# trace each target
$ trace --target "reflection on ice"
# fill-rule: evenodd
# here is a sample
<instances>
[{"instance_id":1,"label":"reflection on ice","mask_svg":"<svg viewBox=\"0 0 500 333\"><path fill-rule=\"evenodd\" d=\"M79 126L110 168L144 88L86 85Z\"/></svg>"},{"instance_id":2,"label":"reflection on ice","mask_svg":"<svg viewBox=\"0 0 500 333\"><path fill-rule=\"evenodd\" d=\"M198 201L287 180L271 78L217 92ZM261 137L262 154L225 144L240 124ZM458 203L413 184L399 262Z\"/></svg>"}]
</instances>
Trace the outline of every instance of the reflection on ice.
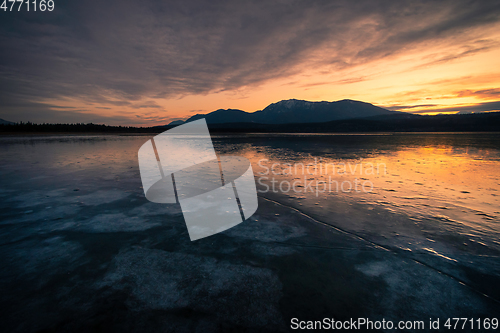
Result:
<instances>
[{"instance_id":1,"label":"reflection on ice","mask_svg":"<svg viewBox=\"0 0 500 333\"><path fill-rule=\"evenodd\" d=\"M384 136L298 135L276 135L265 138L259 134L228 147L227 140L221 138L219 150L235 150L252 161L260 195L278 200L296 208L322 221L365 236L384 245L425 253L432 249L433 254L452 258L460 256L461 251L500 255L498 243L500 236L500 199L498 193L500 186L500 139L497 135L435 134L405 134ZM478 240L485 244L485 249L477 248Z\"/></svg>"},{"instance_id":2,"label":"reflection on ice","mask_svg":"<svg viewBox=\"0 0 500 333\"><path fill-rule=\"evenodd\" d=\"M457 260L465 253L490 256L500 255L500 174L500 138L493 134L427 134L350 136L334 135L212 135L217 155L229 154L246 157L251 161L260 196L271 198L297 208L321 221L363 236L383 245L420 253L432 252ZM0 171L5 185L0 194L12 209L24 214L16 216L16 221L27 221L35 219L72 218L90 212L88 208L134 200L129 194L141 192L136 153L148 137L111 136L50 136L1 138ZM143 217L152 212L133 209ZM116 214L120 212L118 206L105 214ZM157 206L153 210L163 211L167 208ZM185 181L184 188L189 192L189 184ZM123 229L133 228L124 223Z\"/></svg>"},{"instance_id":3,"label":"reflection on ice","mask_svg":"<svg viewBox=\"0 0 500 333\"><path fill-rule=\"evenodd\" d=\"M191 243L180 204L159 204L145 200L137 160L137 151L150 137L113 135L16 137L0 138L0 246L1 279L5 284L3 296L8 308L2 324L10 331L72 330L82 324L91 331L102 323L94 318L116 318L125 330L146 319L163 320L170 326L186 322L186 313L202 320L219 316L226 322L229 318L236 327L282 331L281 314L309 311L311 318L322 313L350 317L387 315L395 320L407 320L408 312L417 318L462 316L491 317L498 313L500 266L500 178L500 136L491 134L302 135L245 134L212 136L217 156L241 156L251 161L252 173L247 166L235 173L251 180L267 177L258 182L259 208L255 216L218 235ZM183 208L203 219L203 205L217 196L229 202L239 195L239 205L220 205L224 213L245 214L256 206L240 189L230 171L223 179L224 193L208 193L204 199L191 196L193 176L177 179L182 192L195 200ZM347 172L321 172L322 166L310 166L311 174L302 174L302 168L316 160L335 165L347 165ZM360 172L360 163L385 166L382 172ZM266 170L258 162L265 159L267 168L275 164L276 174L258 174ZM215 166L204 168L203 180L219 171ZM222 188L207 182L205 190ZM261 322L254 327L249 312ZM289 174L287 164L300 165ZM453 304L450 310L442 305Z\"/></svg>"}]
</instances>

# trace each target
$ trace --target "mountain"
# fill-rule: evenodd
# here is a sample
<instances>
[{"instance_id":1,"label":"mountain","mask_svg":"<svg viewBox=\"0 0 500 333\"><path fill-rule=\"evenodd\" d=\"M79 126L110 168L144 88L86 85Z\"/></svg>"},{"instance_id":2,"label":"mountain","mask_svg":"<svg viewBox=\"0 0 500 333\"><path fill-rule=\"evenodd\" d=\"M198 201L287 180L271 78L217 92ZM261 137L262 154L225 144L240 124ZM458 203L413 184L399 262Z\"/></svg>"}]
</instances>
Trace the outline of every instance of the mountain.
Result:
<instances>
[{"instance_id":1,"label":"mountain","mask_svg":"<svg viewBox=\"0 0 500 333\"><path fill-rule=\"evenodd\" d=\"M7 121L3 119L0 119L0 125L15 125L15 123L13 122Z\"/></svg>"},{"instance_id":2,"label":"mountain","mask_svg":"<svg viewBox=\"0 0 500 333\"><path fill-rule=\"evenodd\" d=\"M235 109L220 109L207 114L197 114L186 120L188 122L204 118L206 119L207 123L235 123L256 122L260 122L256 120L255 113L249 113L241 110ZM262 112L261 110L257 112Z\"/></svg>"},{"instance_id":3,"label":"mountain","mask_svg":"<svg viewBox=\"0 0 500 333\"><path fill-rule=\"evenodd\" d=\"M249 133L360 133L387 132L500 132L500 112L490 112L488 113L457 114L431 115L399 114L337 120L327 122L307 123L270 124L252 123L229 123L209 124L210 132Z\"/></svg>"},{"instance_id":4,"label":"mountain","mask_svg":"<svg viewBox=\"0 0 500 333\"><path fill-rule=\"evenodd\" d=\"M317 123L338 120L402 114L400 112L387 110L373 105L369 103L351 100L344 100L332 102L313 102L301 100L291 99L271 104L262 110L251 113L235 109L222 109L206 114L198 114L185 121L187 122L197 120L203 118L210 124L235 123L283 124L300 123Z\"/></svg>"},{"instance_id":5,"label":"mountain","mask_svg":"<svg viewBox=\"0 0 500 333\"><path fill-rule=\"evenodd\" d=\"M363 102L351 100L344 100L333 102L311 102L293 99L291 100L286 100L271 104L264 109L258 116L266 123L276 124L291 123L311 123L326 122L336 120L371 117L376 116L394 114L394 112Z\"/></svg>"},{"instance_id":6,"label":"mountain","mask_svg":"<svg viewBox=\"0 0 500 333\"><path fill-rule=\"evenodd\" d=\"M176 126L184 124L184 121L182 120L176 120L171 122L167 125L170 126Z\"/></svg>"}]
</instances>

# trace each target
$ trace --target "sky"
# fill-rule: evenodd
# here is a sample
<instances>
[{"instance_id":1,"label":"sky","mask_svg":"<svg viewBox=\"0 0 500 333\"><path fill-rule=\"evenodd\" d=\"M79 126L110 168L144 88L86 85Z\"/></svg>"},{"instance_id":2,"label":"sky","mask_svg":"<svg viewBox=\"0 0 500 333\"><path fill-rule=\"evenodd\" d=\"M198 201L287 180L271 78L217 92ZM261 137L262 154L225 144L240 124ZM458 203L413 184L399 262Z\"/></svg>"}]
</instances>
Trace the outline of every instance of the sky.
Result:
<instances>
[{"instance_id":1,"label":"sky","mask_svg":"<svg viewBox=\"0 0 500 333\"><path fill-rule=\"evenodd\" d=\"M393 110L422 114L493 111L500 109L500 1L403 1L302 1L288 0L272 1L196 0L170 1L142 0L72 1L54 0L54 11L0 11L0 118L13 122L58 123L97 123L132 126L153 126L220 109L232 108L253 112L279 101L292 98L313 101L359 100Z\"/></svg>"}]
</instances>

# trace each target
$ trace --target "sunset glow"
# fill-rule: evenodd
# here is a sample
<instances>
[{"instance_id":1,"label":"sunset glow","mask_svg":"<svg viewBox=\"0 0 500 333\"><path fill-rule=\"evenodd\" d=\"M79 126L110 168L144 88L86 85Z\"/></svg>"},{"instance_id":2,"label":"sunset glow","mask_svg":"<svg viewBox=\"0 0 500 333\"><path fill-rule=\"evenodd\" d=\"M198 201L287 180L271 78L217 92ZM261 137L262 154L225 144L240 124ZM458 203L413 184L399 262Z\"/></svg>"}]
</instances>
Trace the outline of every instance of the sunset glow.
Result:
<instances>
[{"instance_id":1,"label":"sunset glow","mask_svg":"<svg viewBox=\"0 0 500 333\"><path fill-rule=\"evenodd\" d=\"M303 11L294 11L291 4L233 9L229 4L198 12L194 3L186 9L193 17L175 6L165 5L162 9L171 11L163 17L155 12L153 4L128 15L122 22L118 18L125 8L111 10L111 16L82 9L75 4L47 14L41 22L33 23L28 13L11 15L3 25L2 44L12 52L2 55L2 117L11 121L56 122L90 122L117 125L155 126L220 109L232 108L252 112L284 99L300 99L312 101L360 100L393 110L422 114L500 111L500 32L498 5L461 5L457 2L424 5L404 4L376 7L368 3L360 10L340 1L336 6L302 3ZM87 37L66 30L77 9ZM16 30L36 28L38 34L14 34ZM15 55L27 49L34 49L28 60ZM282 14L284 19L275 21L273 14ZM150 22L138 24L147 14ZM225 15L230 16L228 20L218 20Z\"/></svg>"}]
</instances>

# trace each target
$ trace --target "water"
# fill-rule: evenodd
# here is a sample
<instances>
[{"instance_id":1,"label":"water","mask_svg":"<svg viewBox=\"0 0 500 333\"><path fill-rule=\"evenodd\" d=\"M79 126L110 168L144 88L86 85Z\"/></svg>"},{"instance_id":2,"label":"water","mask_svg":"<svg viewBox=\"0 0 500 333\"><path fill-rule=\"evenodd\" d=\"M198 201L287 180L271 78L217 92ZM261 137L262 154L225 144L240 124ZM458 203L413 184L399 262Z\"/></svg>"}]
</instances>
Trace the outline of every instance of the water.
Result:
<instances>
[{"instance_id":1,"label":"water","mask_svg":"<svg viewBox=\"0 0 500 333\"><path fill-rule=\"evenodd\" d=\"M27 331L50 327L52 322L64 321L67 315L38 312L37 305L77 306L64 303L68 294L82 295L114 289L114 297L121 300L123 290L134 289L135 304L158 304L162 309L172 302L179 306L196 307L187 301L181 287L190 279L170 272L164 280L155 267L178 265L197 267L201 283L223 271L233 273L225 285L209 285L205 291L209 295L217 290L227 293L237 289L230 281L242 281L250 277L263 291L266 281L286 291L288 281L277 279L265 265L231 266L249 254L242 254L243 239L254 242L287 241L300 238L303 244L317 246L319 238L307 237L302 229L286 229L286 223L298 218L293 212L301 212L317 223L330 225L368 249L380 249L396 254L403 260L413 260L433 271L466 285L477 294L499 301L500 259L500 134L439 133L383 135L276 134L212 135L217 154L246 156L252 163L261 200L259 209L253 218L220 235L210 237L197 245L189 241L179 206L148 203L144 198L137 164L137 150L150 136L86 135L17 136L0 137L0 243L2 271L2 299L12 313L25 313L26 325L6 318L3 322L9 327ZM194 256L193 247L206 246L210 249L217 244L217 259ZM376 262L355 266L367 277L378 276L381 265ZM266 223L266 233L252 227L264 221L272 221L274 215L285 226L279 230ZM291 253L269 243L265 256L285 256ZM256 309L262 321L271 327L273 310ZM141 270L148 270L148 278L160 283L163 289L139 283L145 279ZM160 254L160 249L176 255L166 260ZM222 265L219 261L230 253L235 257ZM216 266L223 270L213 276L208 268ZM143 267L153 255L162 258ZM199 311L209 311L210 306L201 304ZM32 301L34 293L46 301ZM280 296L275 294L274 302L278 305ZM254 296L259 295L259 290L251 290ZM170 289L169 296L160 295ZM235 243L227 238L240 239Z\"/></svg>"}]
</instances>

